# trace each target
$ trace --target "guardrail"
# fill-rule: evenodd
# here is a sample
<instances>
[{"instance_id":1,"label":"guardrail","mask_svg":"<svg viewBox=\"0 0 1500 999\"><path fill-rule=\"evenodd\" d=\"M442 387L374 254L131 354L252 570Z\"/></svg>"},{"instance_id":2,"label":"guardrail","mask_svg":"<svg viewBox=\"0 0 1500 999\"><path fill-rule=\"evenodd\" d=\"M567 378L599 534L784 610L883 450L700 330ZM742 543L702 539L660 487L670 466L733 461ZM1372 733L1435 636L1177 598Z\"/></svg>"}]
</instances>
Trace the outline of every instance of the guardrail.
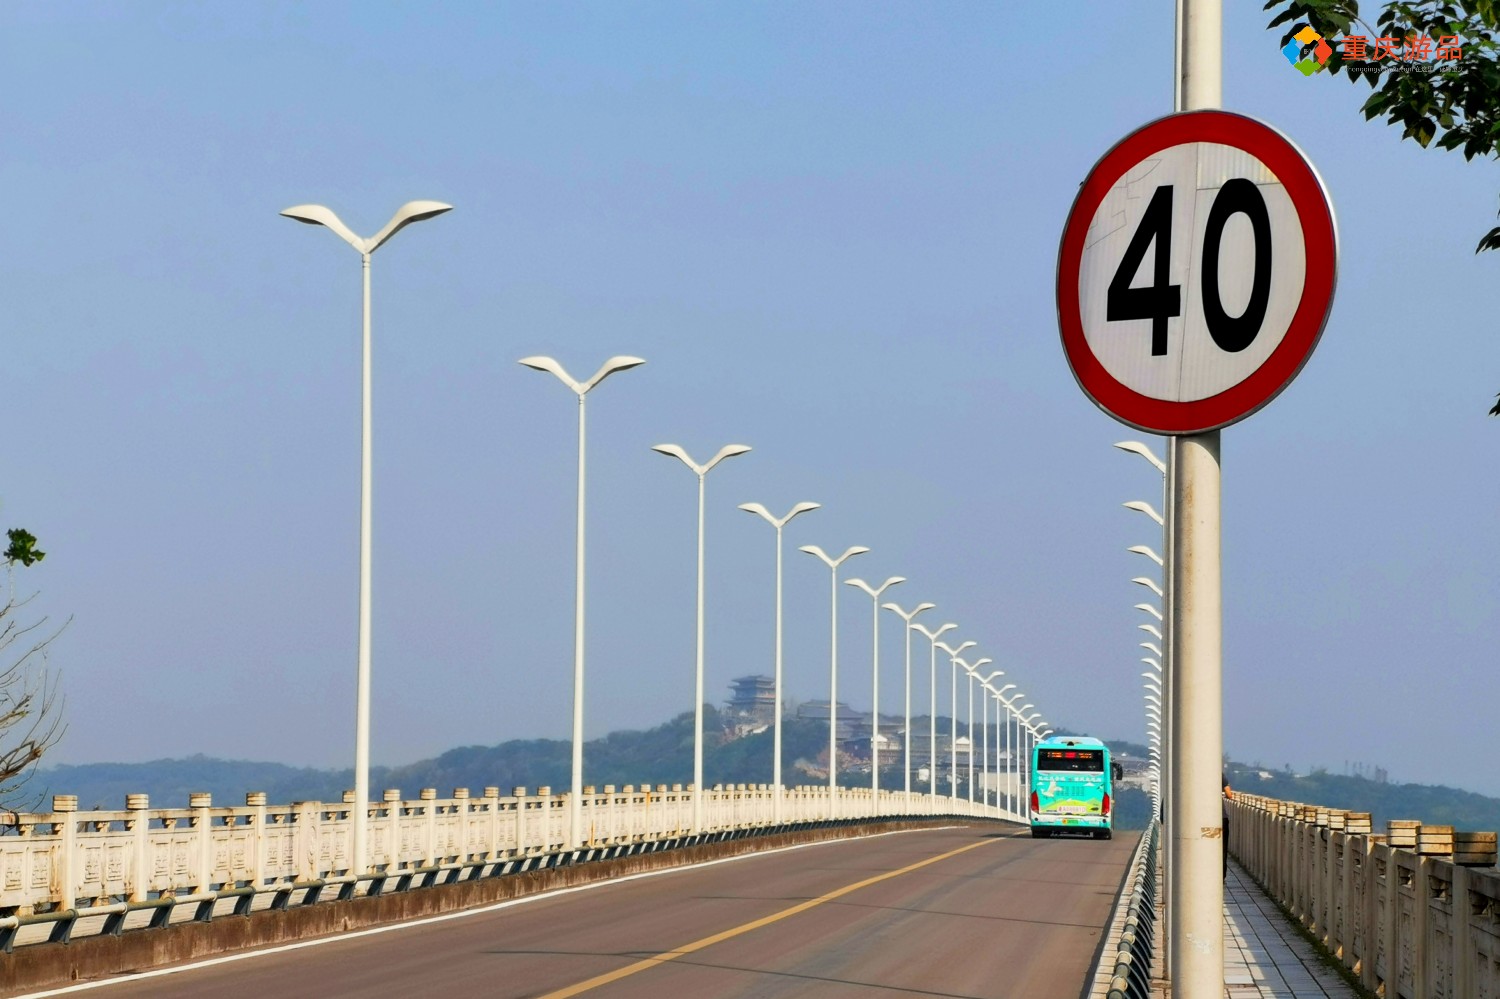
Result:
<instances>
[{"instance_id":1,"label":"guardrail","mask_svg":"<svg viewBox=\"0 0 1500 999\"><path fill-rule=\"evenodd\" d=\"M779 826L774 820L775 794L769 785L722 785L704 792L704 827L692 829L694 791L677 785L604 786L602 793L586 787L582 805L586 843L568 845L569 796L517 788L505 798L492 786L475 798L463 787L441 800L431 788L408 800L392 789L368 807L370 870L350 871L352 792L340 803L308 802L267 806L264 793L251 792L244 806L215 807L208 794L191 794L188 809L151 809L146 795L128 795L125 810L79 812L75 795L56 795L51 813L15 813L4 819L0 837L0 949L9 952L26 926L48 924L45 939L65 943L83 921L92 921L97 932L114 934L139 926L165 926L189 907L194 919L350 898L717 840L770 829L835 821L949 815L1016 819L998 808L945 796L840 788L835 798L825 786L784 789Z\"/></svg>"},{"instance_id":2,"label":"guardrail","mask_svg":"<svg viewBox=\"0 0 1500 999\"><path fill-rule=\"evenodd\" d=\"M1384 835L1371 832L1370 814L1281 801L1238 792L1229 804L1231 852L1271 895L1370 990L1390 999L1419 999L1500 995L1500 871L1496 871L1496 833L1456 833L1452 826L1435 826L1409 820L1391 820Z\"/></svg>"},{"instance_id":3,"label":"guardrail","mask_svg":"<svg viewBox=\"0 0 1500 999\"><path fill-rule=\"evenodd\" d=\"M1117 901L1108 932L1107 942L1100 954L1088 995L1094 999L1151 999L1151 968L1156 937L1158 866L1160 824L1153 816L1135 849L1121 895Z\"/></svg>"}]
</instances>

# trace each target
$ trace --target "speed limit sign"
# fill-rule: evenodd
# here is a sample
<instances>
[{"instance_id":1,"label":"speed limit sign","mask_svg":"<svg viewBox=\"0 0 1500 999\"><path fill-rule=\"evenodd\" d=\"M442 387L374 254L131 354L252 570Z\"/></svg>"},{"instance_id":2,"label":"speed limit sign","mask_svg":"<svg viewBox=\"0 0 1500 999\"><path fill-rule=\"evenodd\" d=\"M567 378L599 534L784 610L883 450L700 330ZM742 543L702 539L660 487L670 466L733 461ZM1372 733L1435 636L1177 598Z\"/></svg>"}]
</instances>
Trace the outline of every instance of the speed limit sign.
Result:
<instances>
[{"instance_id":1,"label":"speed limit sign","mask_svg":"<svg viewBox=\"0 0 1500 999\"><path fill-rule=\"evenodd\" d=\"M1337 239L1332 207L1316 172L1290 140L1260 121L1221 111L1194 111L1165 117L1128 135L1101 159L1083 183L1065 226L1058 260L1057 301L1063 347L1080 387L1103 410L1128 425L1159 434L1192 434L1232 424L1258 410L1289 384L1309 357L1326 322L1335 286Z\"/></svg>"}]
</instances>

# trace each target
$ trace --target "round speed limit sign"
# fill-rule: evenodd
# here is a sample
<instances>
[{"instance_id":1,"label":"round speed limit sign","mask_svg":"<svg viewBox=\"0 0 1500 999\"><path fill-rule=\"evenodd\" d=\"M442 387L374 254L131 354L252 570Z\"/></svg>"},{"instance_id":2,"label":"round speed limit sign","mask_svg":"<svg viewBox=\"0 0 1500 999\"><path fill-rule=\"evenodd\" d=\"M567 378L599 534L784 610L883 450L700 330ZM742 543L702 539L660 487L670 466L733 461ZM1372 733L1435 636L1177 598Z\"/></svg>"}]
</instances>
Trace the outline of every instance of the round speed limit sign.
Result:
<instances>
[{"instance_id":1,"label":"round speed limit sign","mask_svg":"<svg viewBox=\"0 0 1500 999\"><path fill-rule=\"evenodd\" d=\"M1083 183L1065 226L1058 261L1057 300L1063 347L1080 387L1103 410L1128 425L1159 434L1191 434L1230 425L1258 410L1290 383L1312 352L1326 321L1335 285L1337 240L1333 213L1320 178L1295 145L1270 127L1251 118L1220 111L1193 111L1162 118L1127 136L1102 158Z\"/></svg>"}]
</instances>

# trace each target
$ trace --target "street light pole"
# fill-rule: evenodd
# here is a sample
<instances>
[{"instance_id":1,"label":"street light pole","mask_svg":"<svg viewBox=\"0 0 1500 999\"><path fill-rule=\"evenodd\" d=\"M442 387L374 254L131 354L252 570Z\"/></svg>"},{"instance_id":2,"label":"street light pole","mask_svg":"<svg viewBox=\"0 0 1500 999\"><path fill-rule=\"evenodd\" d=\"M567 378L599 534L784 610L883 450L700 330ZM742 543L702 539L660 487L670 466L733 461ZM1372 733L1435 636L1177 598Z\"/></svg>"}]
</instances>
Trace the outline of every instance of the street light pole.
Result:
<instances>
[{"instance_id":1,"label":"street light pole","mask_svg":"<svg viewBox=\"0 0 1500 999\"><path fill-rule=\"evenodd\" d=\"M782 820L783 798L782 773L782 684L783 662L783 604L782 593L783 557L782 528L797 515L819 508L821 504L803 501L798 503L783 517L777 518L762 504L753 502L740 504L739 508L757 515L772 525L776 533L775 619L774 697L773 750L773 821L779 825Z\"/></svg>"},{"instance_id":2,"label":"street light pole","mask_svg":"<svg viewBox=\"0 0 1500 999\"><path fill-rule=\"evenodd\" d=\"M326 226L360 253L362 272L362 404L359 578L355 758L355 792L351 873L358 877L368 869L368 807L369 797L371 584L372 512L372 352L370 258L374 252L404 226L441 215L453 206L435 201L422 200L405 203L376 235L365 240L351 231L330 208L314 204L296 205L279 213L302 223Z\"/></svg>"},{"instance_id":3,"label":"street light pole","mask_svg":"<svg viewBox=\"0 0 1500 999\"><path fill-rule=\"evenodd\" d=\"M571 788L569 812L569 849L576 849L582 844L582 775L585 631L585 561L586 397L588 392L610 375L646 363L640 358L624 355L611 357L586 381L581 383L572 378L556 360L541 355L522 358L518 363L535 370L550 372L576 394L578 401L578 441L576 531L575 601Z\"/></svg>"},{"instance_id":4,"label":"street light pole","mask_svg":"<svg viewBox=\"0 0 1500 999\"><path fill-rule=\"evenodd\" d=\"M905 649L904 726L903 733L904 763L904 793L909 797L911 790L911 634L913 620L918 614L934 608L935 604L928 602L921 603L909 612L905 611L897 604L889 602L881 606L892 611L902 618L906 625L904 629Z\"/></svg>"},{"instance_id":5,"label":"street light pole","mask_svg":"<svg viewBox=\"0 0 1500 999\"><path fill-rule=\"evenodd\" d=\"M960 659L956 660L958 664L963 666L968 676L969 681L966 685L967 715L967 729L968 749L967 753L968 771L968 796L971 807L974 801L974 752L975 744L973 728L973 687L978 668L992 662L992 658L984 657L972 664Z\"/></svg>"},{"instance_id":6,"label":"street light pole","mask_svg":"<svg viewBox=\"0 0 1500 999\"><path fill-rule=\"evenodd\" d=\"M704 559L705 517L705 480L707 472L724 459L749 452L751 447L739 444L731 444L723 447L704 465L697 464L680 445L673 444L655 445L651 450L679 459L697 476L698 489L696 617L694 768L693 799L693 830L696 835L703 832L703 802L704 796L703 761L704 643Z\"/></svg>"},{"instance_id":7,"label":"street light pole","mask_svg":"<svg viewBox=\"0 0 1500 999\"><path fill-rule=\"evenodd\" d=\"M831 816L837 817L837 741L836 737L837 689L837 606L838 602L837 579L837 568L849 557L870 551L866 546L851 546L835 559L818 546L810 545L798 549L818 558L831 569L831 627L829 725L829 765L828 774Z\"/></svg>"},{"instance_id":8,"label":"street light pole","mask_svg":"<svg viewBox=\"0 0 1500 999\"><path fill-rule=\"evenodd\" d=\"M936 652L939 637L957 627L957 623L949 622L934 630L928 629L921 622L909 626L928 638L930 642L930 665L929 688L930 699L929 712L929 794L936 796L937 788L936 723L935 719L936 703Z\"/></svg>"},{"instance_id":9,"label":"street light pole","mask_svg":"<svg viewBox=\"0 0 1500 999\"><path fill-rule=\"evenodd\" d=\"M957 800L956 715L956 696L958 656L967 649L978 644L970 639L955 648L943 643L937 644L950 656L950 800Z\"/></svg>"},{"instance_id":10,"label":"street light pole","mask_svg":"<svg viewBox=\"0 0 1500 999\"><path fill-rule=\"evenodd\" d=\"M982 730L984 737L984 746L981 772L987 774L985 781L987 786L991 783L995 783L998 804L998 767L987 770L990 766L991 755L990 750L991 732L988 709L989 695L994 695L995 691L991 684L996 678L1005 675L1004 671L996 669L979 681L986 695L982 695ZM988 789L985 794L985 804L988 805ZM997 722L998 720L998 704L997 706Z\"/></svg>"},{"instance_id":11,"label":"street light pole","mask_svg":"<svg viewBox=\"0 0 1500 999\"><path fill-rule=\"evenodd\" d=\"M1013 702L1005 700L1004 696L1007 690L1017 689L1017 685L1012 682L1001 687L995 691L997 706L997 723L1001 723L1000 707L1004 706L1006 710L1003 722L1006 758L1006 784L1005 797L1007 810L1011 810L1013 796L1011 792L1010 773L1013 767L1013 755L1011 751L1010 732L1010 708ZM1018 689L1013 698L1020 698L1021 694ZM997 760L997 777L999 769Z\"/></svg>"},{"instance_id":12,"label":"street light pole","mask_svg":"<svg viewBox=\"0 0 1500 999\"><path fill-rule=\"evenodd\" d=\"M879 684L879 622L880 596L889 587L905 581L905 577L893 576L877 587L873 587L861 579L846 580L847 585L857 586L872 598L872 723L871 731L872 814L878 814L879 806Z\"/></svg>"}]
</instances>

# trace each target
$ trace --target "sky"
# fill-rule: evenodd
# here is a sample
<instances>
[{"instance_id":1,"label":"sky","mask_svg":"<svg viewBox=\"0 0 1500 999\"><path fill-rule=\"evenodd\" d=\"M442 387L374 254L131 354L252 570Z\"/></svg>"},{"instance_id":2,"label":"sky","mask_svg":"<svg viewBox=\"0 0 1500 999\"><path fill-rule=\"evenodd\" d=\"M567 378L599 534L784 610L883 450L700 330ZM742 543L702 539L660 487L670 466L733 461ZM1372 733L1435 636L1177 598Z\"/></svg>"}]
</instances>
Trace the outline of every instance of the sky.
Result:
<instances>
[{"instance_id":1,"label":"sky","mask_svg":"<svg viewBox=\"0 0 1500 999\"><path fill-rule=\"evenodd\" d=\"M1058 240L1079 182L1117 139L1172 109L1172 4L1092 3L1064 23L981 3L500 4L64 4L15 0L1 7L0 340L7 360L0 521L35 533L46 561L12 574L22 619L69 623L49 650L67 704L55 764L207 755L342 768L353 761L360 434L359 255L330 232L278 217L283 207L319 202L366 236L413 198L451 202L451 213L406 228L373 255L373 759L394 766L460 746L570 733L578 405L563 384L516 361L549 354L582 379L613 354L646 358L588 395L586 734L656 725L693 705L696 485L689 469L649 448L676 442L701 462L729 442L752 446L706 476L706 691L722 702L732 677L772 671L775 532L737 504L823 504L785 528L786 694L800 701L829 696L830 571L796 548L866 546L839 574L839 699L864 708L871 698L872 602L841 579L907 577L885 596L972 641L1054 724L1111 738L1143 738L1138 576L1155 568L1126 548L1160 544L1159 529L1123 502L1160 499L1160 476L1112 443L1144 436L1100 412L1074 383L1059 342L1054 287ZM1280 398L1223 434L1224 747L1233 758L1298 769L1384 766L1392 777L1500 794L1500 774L1453 751L1450 735L1493 730L1500 609L1500 420L1485 416L1500 386L1500 255L1472 253L1497 208L1495 165L1416 146L1357 112L1366 90L1290 69L1258 5L1228 3L1224 23L1224 106L1285 131L1321 172L1337 213L1341 254L1335 303L1317 352ZM900 713L905 659L899 618L880 622L881 709ZM914 699L926 710L928 643L916 637Z\"/></svg>"}]
</instances>

